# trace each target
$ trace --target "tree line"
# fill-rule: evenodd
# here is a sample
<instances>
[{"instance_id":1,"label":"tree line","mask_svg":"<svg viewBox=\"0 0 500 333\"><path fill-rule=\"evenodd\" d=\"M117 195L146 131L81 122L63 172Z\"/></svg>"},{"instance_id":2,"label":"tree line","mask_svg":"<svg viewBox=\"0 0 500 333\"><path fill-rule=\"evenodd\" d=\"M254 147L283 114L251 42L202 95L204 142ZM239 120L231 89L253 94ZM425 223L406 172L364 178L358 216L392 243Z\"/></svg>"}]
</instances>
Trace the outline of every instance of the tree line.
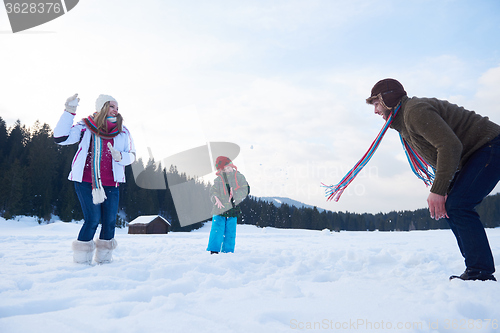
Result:
<instances>
[{"instance_id":1,"label":"tree line","mask_svg":"<svg viewBox=\"0 0 500 333\"><path fill-rule=\"evenodd\" d=\"M367 213L335 212L324 210L320 211L317 207L309 208L299 208L285 204L277 207L272 203L256 198L251 198L246 200L241 204L243 213L242 219L245 224L251 224L263 227L290 228L319 230L328 229L333 231L400 231L444 229L450 229L445 219L437 220L431 219L428 209L424 208L411 211L394 211L386 213L371 214ZM476 208L485 227L492 228L500 226L500 193L488 197Z\"/></svg>"},{"instance_id":2,"label":"tree line","mask_svg":"<svg viewBox=\"0 0 500 333\"><path fill-rule=\"evenodd\" d=\"M7 219L20 215L35 216L41 222L50 220L53 215L58 216L62 221L83 220L83 215L71 181L67 179L77 145L61 146L54 143L52 130L48 124L41 124L37 121L30 129L18 120L12 127L7 128L5 121L0 117L0 215ZM240 204L241 214L238 223L266 227L342 231L375 231L400 231L442 229L450 228L445 220L432 220L427 209L373 214L364 213L336 212L303 207L299 208L282 203L278 208L273 203L250 196ZM126 183L120 185L120 200L117 226L124 227L130 221L141 215L161 215L172 223L171 231L188 231L201 227L204 221L184 227L180 225L171 192L168 187L167 179L176 184L191 181L190 191L197 191L196 197L207 199L197 204L210 206L209 195L210 184L199 181L177 171L176 166L162 166L153 160L145 162L139 159L136 163L140 163L143 169L164 179L167 185L167 190L146 190L136 185L131 167L126 167ZM485 226L491 228L500 226L500 194L488 196L477 209Z\"/></svg>"}]
</instances>

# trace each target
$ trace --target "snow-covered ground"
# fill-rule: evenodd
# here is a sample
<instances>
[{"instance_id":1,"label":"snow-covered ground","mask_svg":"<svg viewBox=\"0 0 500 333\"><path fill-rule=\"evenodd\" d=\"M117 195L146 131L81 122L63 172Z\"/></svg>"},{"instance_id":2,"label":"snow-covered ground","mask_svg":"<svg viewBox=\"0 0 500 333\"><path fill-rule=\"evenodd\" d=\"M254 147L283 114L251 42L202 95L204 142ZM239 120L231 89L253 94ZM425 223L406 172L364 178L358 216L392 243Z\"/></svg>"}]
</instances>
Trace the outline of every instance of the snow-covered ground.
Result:
<instances>
[{"instance_id":1,"label":"snow-covered ground","mask_svg":"<svg viewBox=\"0 0 500 333\"><path fill-rule=\"evenodd\" d=\"M349 232L331 233L327 231L287 230L238 225L236 251L232 254L209 255L206 250L210 224L197 231L164 235L128 235L126 229L118 229L116 237L119 244L114 254L115 262L105 265L85 266L72 263L71 243L78 233L80 224L58 222L39 226L31 217L16 221L0 219L0 332L142 332L329 332L498 332L500 323L500 284L495 282L466 282L458 280L448 281L449 275L462 273L464 266L451 231L373 232ZM487 230L496 261L500 263L500 228Z\"/></svg>"}]
</instances>

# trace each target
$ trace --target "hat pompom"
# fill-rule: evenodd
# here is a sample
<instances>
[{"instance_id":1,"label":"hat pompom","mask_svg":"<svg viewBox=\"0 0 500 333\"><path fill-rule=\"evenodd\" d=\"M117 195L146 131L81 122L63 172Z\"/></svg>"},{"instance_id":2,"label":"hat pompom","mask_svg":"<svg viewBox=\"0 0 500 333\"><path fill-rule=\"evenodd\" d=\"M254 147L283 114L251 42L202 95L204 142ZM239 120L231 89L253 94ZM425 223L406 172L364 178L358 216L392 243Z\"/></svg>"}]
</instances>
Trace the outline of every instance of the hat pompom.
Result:
<instances>
[{"instance_id":1,"label":"hat pompom","mask_svg":"<svg viewBox=\"0 0 500 333\"><path fill-rule=\"evenodd\" d=\"M98 111L99 113L102 109L105 103L108 102L113 101L117 103L116 98L115 100L112 96L108 95L101 94L97 99L95 105L97 113Z\"/></svg>"}]
</instances>

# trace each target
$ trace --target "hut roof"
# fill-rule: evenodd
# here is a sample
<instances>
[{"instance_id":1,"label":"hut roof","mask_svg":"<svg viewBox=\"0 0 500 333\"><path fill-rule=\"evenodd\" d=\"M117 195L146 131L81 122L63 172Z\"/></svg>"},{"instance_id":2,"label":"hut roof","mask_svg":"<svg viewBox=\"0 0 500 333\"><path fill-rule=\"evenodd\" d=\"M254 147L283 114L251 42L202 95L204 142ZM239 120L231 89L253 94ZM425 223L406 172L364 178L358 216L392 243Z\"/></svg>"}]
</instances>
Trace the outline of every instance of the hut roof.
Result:
<instances>
[{"instance_id":1,"label":"hut roof","mask_svg":"<svg viewBox=\"0 0 500 333\"><path fill-rule=\"evenodd\" d=\"M129 225L134 224L147 224L157 218L160 218L169 225L171 225L171 223L160 215L143 215L145 216L140 216L133 220L134 221L129 222Z\"/></svg>"}]
</instances>

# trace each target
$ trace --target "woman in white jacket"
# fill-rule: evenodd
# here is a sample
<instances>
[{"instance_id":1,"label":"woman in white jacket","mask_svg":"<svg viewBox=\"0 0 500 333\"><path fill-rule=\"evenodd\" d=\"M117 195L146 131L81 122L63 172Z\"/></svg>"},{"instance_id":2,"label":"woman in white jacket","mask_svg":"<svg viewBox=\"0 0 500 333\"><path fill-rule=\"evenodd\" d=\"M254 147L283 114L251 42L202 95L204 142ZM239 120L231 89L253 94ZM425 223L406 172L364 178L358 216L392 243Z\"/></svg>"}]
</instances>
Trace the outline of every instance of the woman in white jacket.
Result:
<instances>
[{"instance_id":1,"label":"woman in white jacket","mask_svg":"<svg viewBox=\"0 0 500 333\"><path fill-rule=\"evenodd\" d=\"M118 184L125 182L125 166L135 162L135 147L131 136L127 128L122 125L123 119L118 110L118 103L114 98L108 95L100 95L96 101L96 112L73 125L79 100L77 93L67 99L64 112L54 130L54 141L61 145L80 144L73 159L70 173L68 179L74 182L75 190L80 202L84 217L84 221L77 239L72 244L74 262L91 264L94 250L96 249L95 260L98 264L112 262L112 251L118 246L114 237L119 198ZM100 221L102 225L99 237L94 243L93 239Z\"/></svg>"}]
</instances>

